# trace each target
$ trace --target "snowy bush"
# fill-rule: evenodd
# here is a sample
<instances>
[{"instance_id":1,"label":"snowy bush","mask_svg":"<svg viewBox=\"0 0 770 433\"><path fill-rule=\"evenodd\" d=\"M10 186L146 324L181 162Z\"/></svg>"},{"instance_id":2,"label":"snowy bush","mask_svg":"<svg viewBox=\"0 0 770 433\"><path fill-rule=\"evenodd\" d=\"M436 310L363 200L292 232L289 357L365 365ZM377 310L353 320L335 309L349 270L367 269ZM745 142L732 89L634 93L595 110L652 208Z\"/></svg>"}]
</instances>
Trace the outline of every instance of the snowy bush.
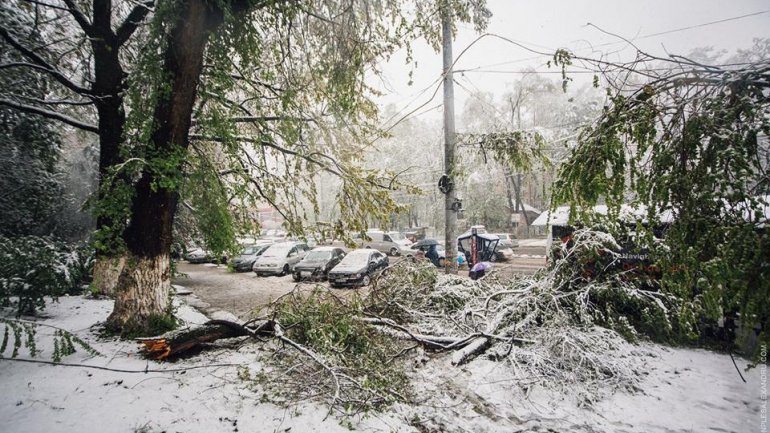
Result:
<instances>
[{"instance_id":1,"label":"snowy bush","mask_svg":"<svg viewBox=\"0 0 770 433\"><path fill-rule=\"evenodd\" d=\"M391 318L397 320L405 320L412 316L414 311L423 311L429 307L425 306L427 299L435 289L438 273L435 266L428 261L424 261L413 264L403 261L392 266L387 277L376 282L372 287L366 303L368 311L374 314Z\"/></svg>"},{"instance_id":2,"label":"snowy bush","mask_svg":"<svg viewBox=\"0 0 770 433\"><path fill-rule=\"evenodd\" d=\"M71 245L48 237L27 236L15 238L0 237L0 306L15 306L18 315L33 315L36 311L45 308L45 297L56 298L65 294L81 292L81 285L90 278L93 255L85 245Z\"/></svg>"},{"instance_id":3,"label":"snowy bush","mask_svg":"<svg viewBox=\"0 0 770 433\"><path fill-rule=\"evenodd\" d=\"M364 314L360 299L356 296L346 299L338 297L328 289L317 287L309 293L292 292L284 296L271 305L271 315L281 324L283 336L290 339L313 353L312 359L302 359L294 349L280 350L271 358L277 368L269 378L265 377L263 383L272 394L288 402L314 398L324 399L330 403L330 411L337 411L339 415L348 416L384 407L397 401L404 401L409 391L408 380L401 364L392 362L406 350L402 341L379 333L371 326L358 318Z\"/></svg>"},{"instance_id":4,"label":"snowy bush","mask_svg":"<svg viewBox=\"0 0 770 433\"><path fill-rule=\"evenodd\" d=\"M612 236L604 232L587 229L576 230L571 244L559 246L561 259L553 261L550 267L538 279L551 292L561 293L558 298L564 302L573 304L574 309L565 306L578 323L596 324L615 330L628 339L634 341L639 333L656 341L677 342L690 339L695 332L696 322L691 312L696 308L691 302L660 290L659 283L650 276L633 269L624 270L620 258L621 248Z\"/></svg>"}]
</instances>

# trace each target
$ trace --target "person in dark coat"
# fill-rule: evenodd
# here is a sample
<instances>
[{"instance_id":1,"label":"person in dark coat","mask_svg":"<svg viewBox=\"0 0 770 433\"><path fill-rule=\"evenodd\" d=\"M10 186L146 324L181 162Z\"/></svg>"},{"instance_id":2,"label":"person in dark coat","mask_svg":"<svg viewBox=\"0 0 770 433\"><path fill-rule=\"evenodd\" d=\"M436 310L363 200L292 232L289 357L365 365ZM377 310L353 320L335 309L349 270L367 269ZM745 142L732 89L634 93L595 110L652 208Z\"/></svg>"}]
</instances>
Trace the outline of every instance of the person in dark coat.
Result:
<instances>
[{"instance_id":1,"label":"person in dark coat","mask_svg":"<svg viewBox=\"0 0 770 433\"><path fill-rule=\"evenodd\" d=\"M427 252L425 256L429 259L430 259L433 264L438 267L439 265L439 255L437 251L436 245L430 245Z\"/></svg>"}]
</instances>

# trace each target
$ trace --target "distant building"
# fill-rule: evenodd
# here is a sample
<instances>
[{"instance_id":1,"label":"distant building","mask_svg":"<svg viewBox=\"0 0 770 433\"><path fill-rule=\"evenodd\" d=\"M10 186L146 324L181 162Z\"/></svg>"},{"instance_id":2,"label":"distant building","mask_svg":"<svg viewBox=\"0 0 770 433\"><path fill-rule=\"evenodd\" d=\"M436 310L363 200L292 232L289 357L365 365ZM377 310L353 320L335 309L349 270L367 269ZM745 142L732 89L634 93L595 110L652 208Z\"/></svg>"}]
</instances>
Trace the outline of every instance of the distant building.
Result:
<instances>
[{"instance_id":1,"label":"distant building","mask_svg":"<svg viewBox=\"0 0 770 433\"><path fill-rule=\"evenodd\" d=\"M283 216L279 211L274 208L270 206L265 206L257 209L257 217L259 221L260 225L263 229L273 229L280 228L285 220Z\"/></svg>"}]
</instances>

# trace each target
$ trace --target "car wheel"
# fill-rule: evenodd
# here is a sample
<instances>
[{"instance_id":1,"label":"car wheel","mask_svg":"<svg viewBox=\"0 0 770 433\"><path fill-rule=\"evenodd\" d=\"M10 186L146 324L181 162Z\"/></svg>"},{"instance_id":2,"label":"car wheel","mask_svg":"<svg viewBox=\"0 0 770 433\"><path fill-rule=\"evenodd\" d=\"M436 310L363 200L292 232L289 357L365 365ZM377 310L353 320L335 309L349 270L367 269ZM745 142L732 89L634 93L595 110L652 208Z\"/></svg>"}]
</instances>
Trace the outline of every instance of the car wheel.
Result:
<instances>
[{"instance_id":1,"label":"car wheel","mask_svg":"<svg viewBox=\"0 0 770 433\"><path fill-rule=\"evenodd\" d=\"M394 247L390 249L389 253L391 256L395 256L398 255L398 249Z\"/></svg>"},{"instance_id":2,"label":"car wheel","mask_svg":"<svg viewBox=\"0 0 770 433\"><path fill-rule=\"evenodd\" d=\"M491 262L497 262L498 258L497 259L497 254L492 254L489 260Z\"/></svg>"},{"instance_id":3,"label":"car wheel","mask_svg":"<svg viewBox=\"0 0 770 433\"><path fill-rule=\"evenodd\" d=\"M299 282L301 278L300 279L300 274L297 272L296 272L292 274L294 282Z\"/></svg>"},{"instance_id":4,"label":"car wheel","mask_svg":"<svg viewBox=\"0 0 770 433\"><path fill-rule=\"evenodd\" d=\"M370 277L367 275L365 275L362 280L361 285L362 286L368 286L370 283Z\"/></svg>"},{"instance_id":5,"label":"car wheel","mask_svg":"<svg viewBox=\"0 0 770 433\"><path fill-rule=\"evenodd\" d=\"M289 269L289 265L287 264L285 264L281 272L280 276L283 276L288 274L290 270Z\"/></svg>"}]
</instances>

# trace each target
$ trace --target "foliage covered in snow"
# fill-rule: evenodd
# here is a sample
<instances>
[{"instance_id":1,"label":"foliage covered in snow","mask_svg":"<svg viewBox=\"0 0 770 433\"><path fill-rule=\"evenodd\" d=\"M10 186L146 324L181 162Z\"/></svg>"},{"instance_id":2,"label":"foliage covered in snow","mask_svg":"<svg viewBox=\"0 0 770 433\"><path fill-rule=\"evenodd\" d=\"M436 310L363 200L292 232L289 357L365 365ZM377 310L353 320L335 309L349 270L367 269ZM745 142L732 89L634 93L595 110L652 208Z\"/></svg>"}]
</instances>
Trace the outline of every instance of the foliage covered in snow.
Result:
<instances>
[{"instance_id":1,"label":"foliage covered in snow","mask_svg":"<svg viewBox=\"0 0 770 433\"><path fill-rule=\"evenodd\" d=\"M18 315L33 315L39 310L45 308L45 297L54 299L65 294L82 292L82 285L90 279L93 255L87 246L82 244L71 245L48 237L27 236L11 238L0 236L0 307L15 306Z\"/></svg>"},{"instance_id":2,"label":"foliage covered in snow","mask_svg":"<svg viewBox=\"0 0 770 433\"><path fill-rule=\"evenodd\" d=\"M373 289L368 299L367 314L383 320L375 325L408 338L446 343L446 348L457 349L454 360L458 365L485 351L488 357L510 366L523 383L534 381L552 386L619 387L633 389L640 376L638 351L633 344L642 336L660 340L671 340L688 331L680 315L682 303L674 297L655 290L648 281L619 266L620 248L613 238L605 233L585 229L576 231L571 246L564 246L561 259L534 276L523 276L504 282L496 279L494 273L478 281L437 274L431 267L394 267L392 276Z\"/></svg>"}]
</instances>

